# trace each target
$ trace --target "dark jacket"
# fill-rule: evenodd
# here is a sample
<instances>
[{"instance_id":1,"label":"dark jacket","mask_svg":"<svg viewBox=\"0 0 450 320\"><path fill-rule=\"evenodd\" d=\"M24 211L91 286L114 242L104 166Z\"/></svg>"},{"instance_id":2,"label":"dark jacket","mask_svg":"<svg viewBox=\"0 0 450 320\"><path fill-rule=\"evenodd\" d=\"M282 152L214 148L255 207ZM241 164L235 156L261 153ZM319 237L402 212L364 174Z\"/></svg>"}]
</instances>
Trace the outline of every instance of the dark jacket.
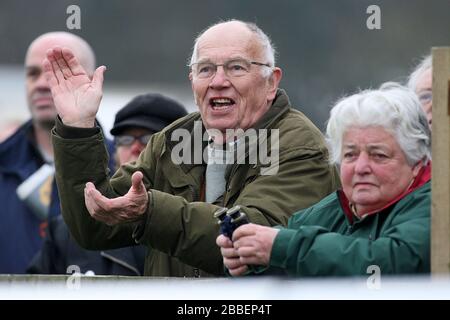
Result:
<instances>
[{"instance_id":1,"label":"dark jacket","mask_svg":"<svg viewBox=\"0 0 450 320\"><path fill-rule=\"evenodd\" d=\"M71 266L77 266L82 274L91 271L96 275L108 275L139 276L143 275L144 271L145 249L143 246L128 247L118 249L103 251L91 251L82 248L75 242L61 216L60 215L50 220L46 238L41 249L33 259L27 271L28 273L37 274L68 274L73 273L67 268Z\"/></svg>"},{"instance_id":2,"label":"dark jacket","mask_svg":"<svg viewBox=\"0 0 450 320\"><path fill-rule=\"evenodd\" d=\"M16 194L17 187L45 163L38 149L34 137L31 119L24 124L11 136L0 145L0 262L0 273L15 273L20 274L26 272L26 268L35 254L41 247L48 221L39 219ZM48 217L54 217L60 213L58 193L55 182L53 180L51 192ZM113 143L108 141L108 149L113 152ZM109 162L110 168L113 168L113 163Z\"/></svg>"},{"instance_id":3,"label":"dark jacket","mask_svg":"<svg viewBox=\"0 0 450 320\"><path fill-rule=\"evenodd\" d=\"M279 152L278 173L271 175L262 175L262 164L232 164L226 169L226 192L212 204L202 201L202 189L206 164L175 164L171 158L171 153L178 141L170 140L175 129L182 129L193 134L195 122L202 124L199 112L190 114L154 135L136 163L122 166L112 179L108 179L105 168L107 160L100 133L76 139L62 138L69 135L68 128L59 120L53 133L55 152L56 178L60 190L64 217L72 234L82 246L92 249L104 249L132 245L136 240L152 249L147 256L145 274L153 276L207 276L224 274L221 253L215 242L219 229L213 214L220 207L230 207L239 204L252 222L264 225L286 224L291 214L299 209L308 207L336 189L340 183L335 168L329 164L328 153L321 133L302 113L291 108L288 96L280 89L272 106L256 125L255 129L279 129ZM137 223L129 223L110 227L91 218L84 205L83 187L87 181L93 181L101 193L111 198L125 194L130 187L132 173L138 170L143 171L145 187L150 190L151 202L143 220Z\"/></svg>"},{"instance_id":4,"label":"dark jacket","mask_svg":"<svg viewBox=\"0 0 450 320\"><path fill-rule=\"evenodd\" d=\"M350 210L348 201L342 191L335 192L310 208L301 211L292 216L287 228L281 228L275 239L270 260L270 266L283 269L291 276L348 276L355 275L366 276L372 274L374 266L379 267L380 275L397 274L430 273L430 226L431 194L430 167L428 166L417 178L407 194L395 200L382 209L367 216L361 220L357 219Z\"/></svg>"}]
</instances>

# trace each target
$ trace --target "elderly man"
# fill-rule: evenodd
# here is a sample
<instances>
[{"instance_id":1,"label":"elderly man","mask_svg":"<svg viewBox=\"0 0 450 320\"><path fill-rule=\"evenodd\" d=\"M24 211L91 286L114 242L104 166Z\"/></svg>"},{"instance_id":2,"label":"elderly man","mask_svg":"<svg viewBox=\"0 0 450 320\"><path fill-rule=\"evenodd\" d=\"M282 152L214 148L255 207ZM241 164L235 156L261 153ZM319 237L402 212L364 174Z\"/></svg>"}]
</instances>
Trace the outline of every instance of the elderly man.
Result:
<instances>
[{"instance_id":1,"label":"elderly man","mask_svg":"<svg viewBox=\"0 0 450 320\"><path fill-rule=\"evenodd\" d=\"M278 88L282 73L275 65L273 49L269 39L256 25L237 21L230 21L217 24L209 28L197 38L192 56L190 78L196 102L200 111L184 117L151 138L148 145L135 164L124 166L109 181L105 168L107 156L102 145L102 136L93 121L101 100L104 66L97 69L92 81L88 78L72 52L65 48L56 47L49 51L43 64L57 105L59 117L53 135L55 150L57 180L62 200L63 214L74 236L83 246L94 249L102 249L129 245L137 241L151 248L147 257L145 275L190 277L223 275L223 266L220 252L214 242L220 229L213 215L218 209L239 204L252 222L264 225L285 224L291 213L312 204L336 189L338 182L336 171L328 162L328 155L322 135L304 115L291 108L286 93ZM235 145L240 146L245 138L230 133L230 129L266 129L270 133L260 140L270 141L272 154L279 153L272 174L265 174L262 162L253 163L248 162L252 149L244 149L243 157L230 161ZM187 132L193 138L183 149L183 159L193 159L179 163L173 151L179 147L176 137ZM196 131L206 128L209 143L202 143L202 135ZM199 156L195 145L202 145ZM213 161L224 156L225 162ZM208 155L207 161L201 160L204 154ZM193 153L193 157L184 157L187 153Z\"/></svg>"},{"instance_id":2,"label":"elderly man","mask_svg":"<svg viewBox=\"0 0 450 320\"><path fill-rule=\"evenodd\" d=\"M16 132L0 145L0 202L2 207L0 211L0 273L24 273L27 266L32 258L41 247L45 234L48 218L60 214L58 194L51 175L40 185L35 190L36 198L19 196L15 191L26 181L32 182L34 175L42 167L49 168L53 165L53 147L51 143L50 132L55 123L56 111L50 90L42 69L42 62L46 55L47 50L57 45L70 48L79 58L80 63L83 67L87 77L93 76L95 68L95 58L92 48L81 37L65 32L52 32L41 35L30 44L25 57L26 83L25 81L28 106L31 114L31 119L22 125ZM110 141L108 146L112 153L113 145Z\"/></svg>"},{"instance_id":3,"label":"elderly man","mask_svg":"<svg viewBox=\"0 0 450 320\"><path fill-rule=\"evenodd\" d=\"M249 271L248 265L272 267L266 271L264 267L252 268L254 272L268 272L281 269L291 276L334 276L365 275L377 267L382 274L402 274L425 273L430 271L431 150L431 138L425 114L413 92L399 85L387 83L378 90L367 90L341 100L332 110L327 129L334 162L340 164L342 189L328 196L310 208L300 211L291 217L287 228L272 228L250 224L239 227L234 233L231 240L221 235L216 239L224 258L224 263L232 276L241 275Z\"/></svg>"}]
</instances>

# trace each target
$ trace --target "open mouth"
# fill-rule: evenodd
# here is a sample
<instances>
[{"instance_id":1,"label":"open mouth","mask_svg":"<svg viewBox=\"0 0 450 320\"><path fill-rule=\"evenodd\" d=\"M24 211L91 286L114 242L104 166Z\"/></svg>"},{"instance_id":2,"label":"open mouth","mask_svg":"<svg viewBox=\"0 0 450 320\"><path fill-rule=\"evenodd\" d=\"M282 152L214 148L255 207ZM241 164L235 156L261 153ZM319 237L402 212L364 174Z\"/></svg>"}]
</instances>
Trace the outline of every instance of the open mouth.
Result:
<instances>
[{"instance_id":1,"label":"open mouth","mask_svg":"<svg viewBox=\"0 0 450 320\"><path fill-rule=\"evenodd\" d=\"M222 98L211 98L209 102L212 109L216 111L225 111L232 107L234 104L235 106L235 102L234 100L229 98L225 98L221 97Z\"/></svg>"}]
</instances>

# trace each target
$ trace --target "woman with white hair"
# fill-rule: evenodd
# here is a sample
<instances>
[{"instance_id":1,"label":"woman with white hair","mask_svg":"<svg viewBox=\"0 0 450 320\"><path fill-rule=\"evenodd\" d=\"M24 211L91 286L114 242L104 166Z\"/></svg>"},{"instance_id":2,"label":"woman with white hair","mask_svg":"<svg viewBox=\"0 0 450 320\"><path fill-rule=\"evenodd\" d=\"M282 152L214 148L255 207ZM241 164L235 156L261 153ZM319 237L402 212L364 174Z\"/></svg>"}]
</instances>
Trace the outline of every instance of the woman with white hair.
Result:
<instances>
[{"instance_id":1,"label":"woman with white hair","mask_svg":"<svg viewBox=\"0 0 450 320\"><path fill-rule=\"evenodd\" d=\"M402 274L425 273L430 271L430 209L431 187L430 183L431 141L427 118L416 96L411 90L394 83L387 83L377 90L366 90L341 100L332 109L327 128L327 134L332 156L331 161L340 167L342 189L330 195L311 207L298 212L291 217L286 228L273 228L250 224L243 225L234 232L232 240L222 235L217 238L217 243L221 248L224 263L231 275L235 276L258 271L268 273L272 270L279 269L292 276L328 276L365 275L374 265L379 267L381 274ZM256 265L261 267L249 269L247 265Z\"/></svg>"}]
</instances>

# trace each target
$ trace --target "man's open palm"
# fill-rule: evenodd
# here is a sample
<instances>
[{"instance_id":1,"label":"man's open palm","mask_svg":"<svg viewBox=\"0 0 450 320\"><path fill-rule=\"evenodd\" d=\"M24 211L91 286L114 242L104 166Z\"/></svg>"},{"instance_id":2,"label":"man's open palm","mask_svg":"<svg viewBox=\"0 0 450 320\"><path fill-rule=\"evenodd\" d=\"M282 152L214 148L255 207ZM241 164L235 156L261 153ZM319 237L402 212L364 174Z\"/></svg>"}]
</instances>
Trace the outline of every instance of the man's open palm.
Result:
<instances>
[{"instance_id":1,"label":"man's open palm","mask_svg":"<svg viewBox=\"0 0 450 320\"><path fill-rule=\"evenodd\" d=\"M70 49L66 48L55 47L47 51L47 57L43 62L43 67L46 79L49 84L57 111L64 124L76 127L94 127L96 114L98 110L102 96L103 74L107 67L102 66L96 69L91 79L79 62Z\"/></svg>"}]
</instances>

